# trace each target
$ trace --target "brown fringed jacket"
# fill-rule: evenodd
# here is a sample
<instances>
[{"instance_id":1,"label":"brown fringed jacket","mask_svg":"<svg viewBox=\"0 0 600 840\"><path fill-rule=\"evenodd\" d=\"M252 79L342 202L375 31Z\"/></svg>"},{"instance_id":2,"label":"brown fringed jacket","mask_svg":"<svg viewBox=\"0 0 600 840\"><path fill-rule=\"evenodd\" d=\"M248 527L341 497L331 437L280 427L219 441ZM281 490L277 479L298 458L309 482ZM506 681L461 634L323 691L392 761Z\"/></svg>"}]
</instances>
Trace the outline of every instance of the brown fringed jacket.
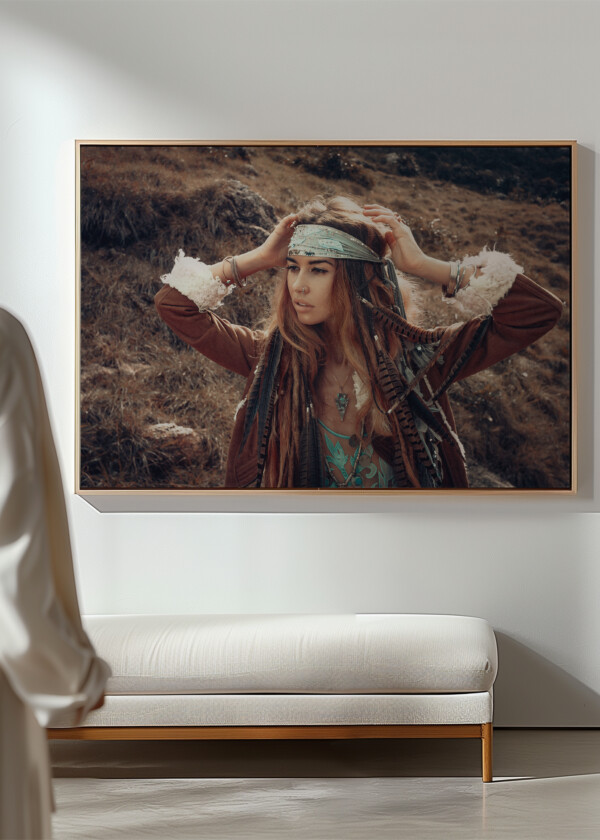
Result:
<instances>
[{"instance_id":1,"label":"brown fringed jacket","mask_svg":"<svg viewBox=\"0 0 600 840\"><path fill-rule=\"evenodd\" d=\"M463 450L457 435L447 390L452 383L485 369L531 344L551 329L559 319L562 309L560 300L525 276L508 255L484 250L480 255L466 259L480 268L481 274L459 293L457 300L463 311L475 302L484 304L487 314L475 316L451 326L430 331L432 342L405 341L402 364L411 392L432 414L431 429L442 423L447 435L428 439L441 476L439 487L466 488L468 484ZM160 316L180 338L208 358L247 379L243 401L236 415L227 459L226 486L233 489L255 486L257 471L257 434L255 424L243 449L241 445L245 414L245 399L251 387L263 344L263 334L228 322L211 311L233 287L224 287L203 264L180 253L174 271L162 278L166 285L156 294L155 303ZM392 438L375 437L372 444L380 456L390 463L392 459Z\"/></svg>"}]
</instances>

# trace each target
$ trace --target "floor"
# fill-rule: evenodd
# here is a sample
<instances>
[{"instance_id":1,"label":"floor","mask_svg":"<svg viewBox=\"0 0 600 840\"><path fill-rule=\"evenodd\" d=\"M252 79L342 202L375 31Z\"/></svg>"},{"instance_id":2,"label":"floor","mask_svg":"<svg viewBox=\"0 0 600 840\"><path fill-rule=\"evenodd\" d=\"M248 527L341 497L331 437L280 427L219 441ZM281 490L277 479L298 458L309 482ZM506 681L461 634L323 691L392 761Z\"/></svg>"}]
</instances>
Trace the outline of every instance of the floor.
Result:
<instances>
[{"instance_id":1,"label":"floor","mask_svg":"<svg viewBox=\"0 0 600 840\"><path fill-rule=\"evenodd\" d=\"M484 786L479 777L479 742L436 741L364 742L91 743L57 742L52 745L57 805L54 827L56 840L96 840L150 838L168 840L228 838L304 840L385 840L393 838L416 840L497 840L583 840L600 838L600 730L499 730L495 731L494 782Z\"/></svg>"}]
</instances>

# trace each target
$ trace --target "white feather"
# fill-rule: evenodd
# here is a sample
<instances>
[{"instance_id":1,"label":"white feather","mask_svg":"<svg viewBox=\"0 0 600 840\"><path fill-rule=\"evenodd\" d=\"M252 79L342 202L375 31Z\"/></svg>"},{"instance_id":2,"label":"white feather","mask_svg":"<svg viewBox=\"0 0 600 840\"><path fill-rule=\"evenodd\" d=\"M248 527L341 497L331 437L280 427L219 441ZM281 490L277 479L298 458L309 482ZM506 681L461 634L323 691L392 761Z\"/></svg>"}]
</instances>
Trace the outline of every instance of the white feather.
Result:
<instances>
[{"instance_id":1,"label":"white feather","mask_svg":"<svg viewBox=\"0 0 600 840\"><path fill-rule=\"evenodd\" d=\"M367 388L360 378L356 370L353 374L353 382L356 405L356 409L359 410L368 399L369 393Z\"/></svg>"}]
</instances>

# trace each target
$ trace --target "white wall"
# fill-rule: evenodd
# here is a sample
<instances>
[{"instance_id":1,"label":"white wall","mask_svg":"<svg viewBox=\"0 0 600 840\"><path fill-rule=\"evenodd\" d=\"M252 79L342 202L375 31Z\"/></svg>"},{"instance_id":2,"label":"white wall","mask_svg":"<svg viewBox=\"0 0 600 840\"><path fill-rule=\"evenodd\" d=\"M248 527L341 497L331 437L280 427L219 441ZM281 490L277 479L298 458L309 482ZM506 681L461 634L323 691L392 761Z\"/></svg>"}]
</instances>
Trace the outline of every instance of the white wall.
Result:
<instances>
[{"instance_id":1,"label":"white wall","mask_svg":"<svg viewBox=\"0 0 600 840\"><path fill-rule=\"evenodd\" d=\"M600 725L600 530L598 438L595 433L597 349L593 336L598 314L594 227L598 204L595 148L600 140L599 5L575 2L221 2L0 3L0 237L2 260L0 301L24 319L41 356L70 501L83 607L86 612L241 612L398 611L468 613L487 617L499 633L501 659L496 722L505 725ZM580 492L577 497L511 501L505 498L363 499L343 505L336 501L298 504L270 499L266 512L252 512L239 501L218 501L202 513L100 513L73 493L75 294L74 259L74 139L577 139L582 145L580 160L579 396Z\"/></svg>"}]
</instances>

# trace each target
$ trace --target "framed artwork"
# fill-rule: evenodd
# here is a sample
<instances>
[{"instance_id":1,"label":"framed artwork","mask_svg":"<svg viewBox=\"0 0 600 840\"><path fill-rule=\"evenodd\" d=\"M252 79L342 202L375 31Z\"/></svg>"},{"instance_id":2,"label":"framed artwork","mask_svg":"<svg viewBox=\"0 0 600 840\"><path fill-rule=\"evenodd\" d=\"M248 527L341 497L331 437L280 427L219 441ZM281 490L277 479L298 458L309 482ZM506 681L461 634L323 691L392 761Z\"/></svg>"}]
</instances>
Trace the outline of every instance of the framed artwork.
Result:
<instances>
[{"instance_id":1,"label":"framed artwork","mask_svg":"<svg viewBox=\"0 0 600 840\"><path fill-rule=\"evenodd\" d=\"M77 141L78 302L76 487L78 493L329 493L572 493L576 492L572 304L574 267L576 143L572 142L349 143Z\"/></svg>"}]
</instances>

